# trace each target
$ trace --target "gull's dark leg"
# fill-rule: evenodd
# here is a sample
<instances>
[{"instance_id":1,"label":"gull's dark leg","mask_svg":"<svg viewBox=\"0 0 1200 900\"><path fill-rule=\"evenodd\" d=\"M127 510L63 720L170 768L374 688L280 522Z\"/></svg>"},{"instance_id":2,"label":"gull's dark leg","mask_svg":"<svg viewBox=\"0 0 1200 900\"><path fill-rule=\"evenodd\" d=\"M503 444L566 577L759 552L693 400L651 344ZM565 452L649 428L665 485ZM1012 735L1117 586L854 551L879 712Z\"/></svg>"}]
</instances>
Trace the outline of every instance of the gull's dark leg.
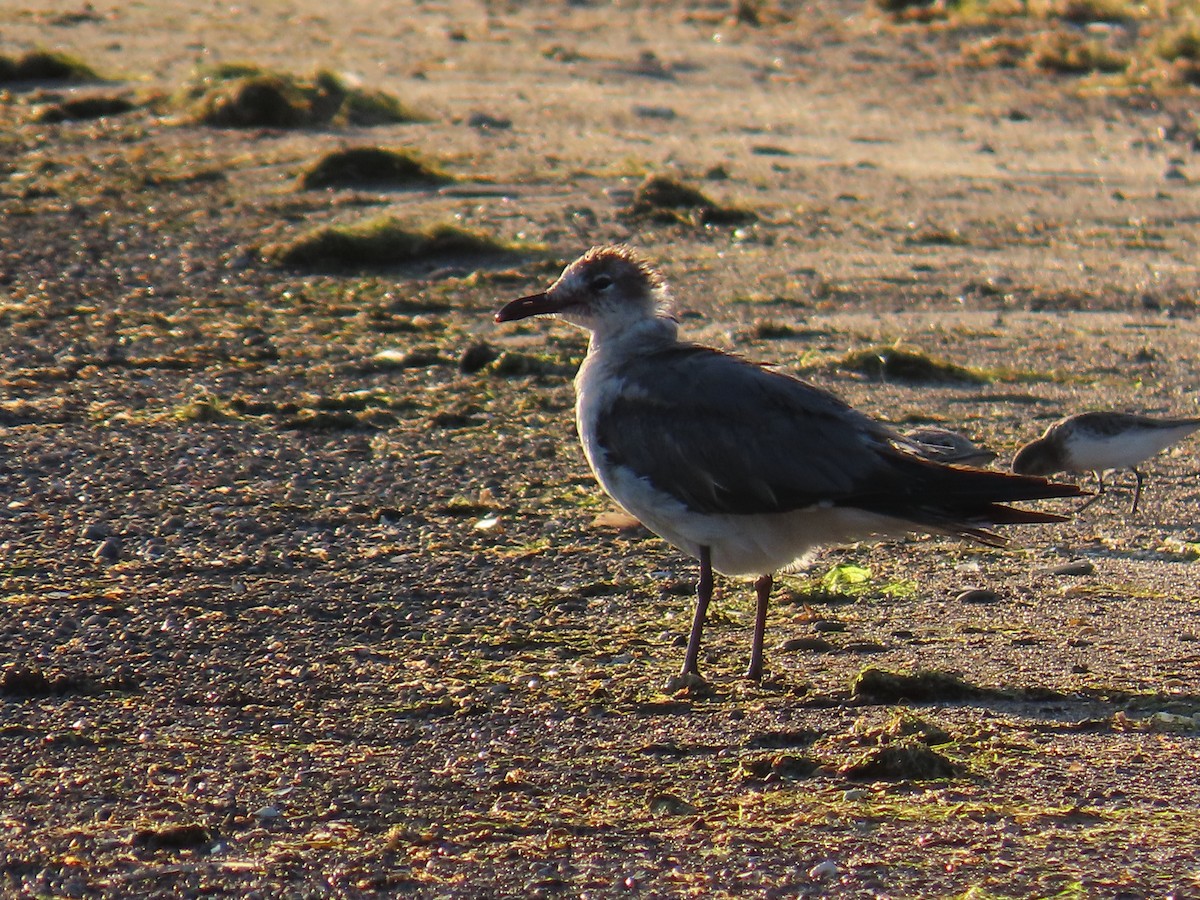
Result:
<instances>
[{"instance_id":1,"label":"gull's dark leg","mask_svg":"<svg viewBox=\"0 0 1200 900\"><path fill-rule=\"evenodd\" d=\"M770 573L762 576L755 581L755 588L757 597L756 610L751 655L749 666L745 674L745 678L758 682L762 680L763 666L763 644L764 640L769 597L773 584L773 579Z\"/></svg>"},{"instance_id":2,"label":"gull's dark leg","mask_svg":"<svg viewBox=\"0 0 1200 900\"><path fill-rule=\"evenodd\" d=\"M1135 474L1136 483L1131 512L1130 515L1136 515L1141 492L1142 492L1144 480L1144 474L1135 468L1131 467L1131 471Z\"/></svg>"},{"instance_id":3,"label":"gull's dark leg","mask_svg":"<svg viewBox=\"0 0 1200 900\"><path fill-rule=\"evenodd\" d=\"M702 546L699 553L700 575L697 585L697 600L693 622L682 668L678 676L671 678L667 684L667 689L672 691L704 684L704 680L699 671L698 660L706 614L713 592L713 574L711 564L711 552L709 547Z\"/></svg>"}]
</instances>

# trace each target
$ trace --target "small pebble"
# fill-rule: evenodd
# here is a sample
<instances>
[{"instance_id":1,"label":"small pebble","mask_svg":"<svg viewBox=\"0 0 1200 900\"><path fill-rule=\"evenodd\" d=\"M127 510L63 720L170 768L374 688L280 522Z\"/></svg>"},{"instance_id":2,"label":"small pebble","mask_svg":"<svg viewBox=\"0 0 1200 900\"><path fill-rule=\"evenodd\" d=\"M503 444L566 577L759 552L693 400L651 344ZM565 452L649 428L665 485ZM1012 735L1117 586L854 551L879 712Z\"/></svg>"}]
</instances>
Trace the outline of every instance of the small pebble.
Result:
<instances>
[{"instance_id":1,"label":"small pebble","mask_svg":"<svg viewBox=\"0 0 1200 900\"><path fill-rule=\"evenodd\" d=\"M94 552L94 558L100 561L109 562L115 562L119 560L121 556L121 547L119 539L114 536L111 536L104 539Z\"/></svg>"},{"instance_id":2,"label":"small pebble","mask_svg":"<svg viewBox=\"0 0 1200 900\"><path fill-rule=\"evenodd\" d=\"M93 522L84 526L81 532L81 536L87 540L101 541L112 535L112 530L110 526L103 522Z\"/></svg>"},{"instance_id":3,"label":"small pebble","mask_svg":"<svg viewBox=\"0 0 1200 900\"><path fill-rule=\"evenodd\" d=\"M1036 574L1052 576L1083 576L1095 573L1095 565L1090 560L1078 560L1072 562L1037 570Z\"/></svg>"},{"instance_id":4,"label":"small pebble","mask_svg":"<svg viewBox=\"0 0 1200 900\"><path fill-rule=\"evenodd\" d=\"M829 652L834 650L834 645L821 637L803 637L784 640L779 645L778 649L783 652L807 651L814 652Z\"/></svg>"},{"instance_id":5,"label":"small pebble","mask_svg":"<svg viewBox=\"0 0 1200 900\"><path fill-rule=\"evenodd\" d=\"M825 880L838 874L839 869L836 863L831 860L825 860L811 868L808 872L809 878L815 881Z\"/></svg>"},{"instance_id":6,"label":"small pebble","mask_svg":"<svg viewBox=\"0 0 1200 900\"><path fill-rule=\"evenodd\" d=\"M993 590L981 588L974 588L965 590L958 594L955 599L957 603L972 604L987 604L999 602L1001 598L999 594Z\"/></svg>"},{"instance_id":7,"label":"small pebble","mask_svg":"<svg viewBox=\"0 0 1200 900\"><path fill-rule=\"evenodd\" d=\"M673 120L677 117L676 111L672 107L658 106L643 106L639 105L633 107L633 112L636 117L648 119Z\"/></svg>"},{"instance_id":8,"label":"small pebble","mask_svg":"<svg viewBox=\"0 0 1200 900\"><path fill-rule=\"evenodd\" d=\"M497 357L498 351L484 340L470 345L463 352L459 359L459 370L466 374L472 374L482 369Z\"/></svg>"},{"instance_id":9,"label":"small pebble","mask_svg":"<svg viewBox=\"0 0 1200 900\"><path fill-rule=\"evenodd\" d=\"M631 530L639 527L641 523L635 518L623 512L615 511L609 511L598 514L592 521L590 527L602 529L611 529L619 531ZM687 593L688 595L693 591L689 583Z\"/></svg>"},{"instance_id":10,"label":"small pebble","mask_svg":"<svg viewBox=\"0 0 1200 900\"><path fill-rule=\"evenodd\" d=\"M488 534L499 533L503 531L502 521L499 517L494 515L490 515L476 521L472 526L473 530Z\"/></svg>"},{"instance_id":11,"label":"small pebble","mask_svg":"<svg viewBox=\"0 0 1200 900\"><path fill-rule=\"evenodd\" d=\"M870 796L870 791L862 788L854 788L843 791L843 800L849 802L862 800Z\"/></svg>"},{"instance_id":12,"label":"small pebble","mask_svg":"<svg viewBox=\"0 0 1200 900\"><path fill-rule=\"evenodd\" d=\"M820 619L813 622L811 627L814 631L819 633L844 632L847 627L844 622L837 620Z\"/></svg>"},{"instance_id":13,"label":"small pebble","mask_svg":"<svg viewBox=\"0 0 1200 900\"><path fill-rule=\"evenodd\" d=\"M253 813L254 817L262 821L269 821L279 819L283 813L274 805L266 805L258 809Z\"/></svg>"},{"instance_id":14,"label":"small pebble","mask_svg":"<svg viewBox=\"0 0 1200 900\"><path fill-rule=\"evenodd\" d=\"M673 794L664 793L651 796L646 803L651 814L672 816L681 815L690 815L696 813L696 807L679 797Z\"/></svg>"},{"instance_id":15,"label":"small pebble","mask_svg":"<svg viewBox=\"0 0 1200 900\"><path fill-rule=\"evenodd\" d=\"M506 130L512 128L512 120L507 118L494 116L483 112L476 112L469 117L467 123L469 127L481 130Z\"/></svg>"},{"instance_id":16,"label":"small pebble","mask_svg":"<svg viewBox=\"0 0 1200 900\"><path fill-rule=\"evenodd\" d=\"M436 348L430 347L417 347L407 351L395 348L384 349L374 354L371 358L372 365L378 369L401 369L424 368L445 364L446 360L441 357Z\"/></svg>"},{"instance_id":17,"label":"small pebble","mask_svg":"<svg viewBox=\"0 0 1200 900\"><path fill-rule=\"evenodd\" d=\"M886 652L889 647L876 641L864 640L860 641L851 641L846 644L843 649L849 653L868 654Z\"/></svg>"}]
</instances>

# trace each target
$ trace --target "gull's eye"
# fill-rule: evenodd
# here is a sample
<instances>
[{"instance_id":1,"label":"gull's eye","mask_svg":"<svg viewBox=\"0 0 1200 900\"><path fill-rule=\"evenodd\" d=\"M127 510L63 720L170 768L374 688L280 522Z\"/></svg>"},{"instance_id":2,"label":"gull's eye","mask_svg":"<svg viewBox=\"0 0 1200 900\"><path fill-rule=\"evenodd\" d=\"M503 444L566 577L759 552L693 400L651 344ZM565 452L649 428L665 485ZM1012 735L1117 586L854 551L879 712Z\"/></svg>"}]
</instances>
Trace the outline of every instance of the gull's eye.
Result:
<instances>
[{"instance_id":1,"label":"gull's eye","mask_svg":"<svg viewBox=\"0 0 1200 900\"><path fill-rule=\"evenodd\" d=\"M597 276L592 280L590 285L593 290L598 292L605 291L613 285L613 280L610 276L601 274Z\"/></svg>"}]
</instances>

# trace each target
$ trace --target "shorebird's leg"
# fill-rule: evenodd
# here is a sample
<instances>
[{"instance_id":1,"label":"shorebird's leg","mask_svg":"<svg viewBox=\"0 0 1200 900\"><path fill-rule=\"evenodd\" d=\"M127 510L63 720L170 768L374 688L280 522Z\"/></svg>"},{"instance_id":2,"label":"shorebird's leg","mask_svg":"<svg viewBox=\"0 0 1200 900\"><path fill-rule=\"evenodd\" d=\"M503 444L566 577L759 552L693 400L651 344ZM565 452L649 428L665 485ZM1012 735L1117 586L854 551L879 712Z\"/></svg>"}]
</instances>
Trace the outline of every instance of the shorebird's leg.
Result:
<instances>
[{"instance_id":1,"label":"shorebird's leg","mask_svg":"<svg viewBox=\"0 0 1200 900\"><path fill-rule=\"evenodd\" d=\"M1097 470L1093 472L1097 482L1097 490L1095 494L1076 509L1075 514L1081 513L1089 507L1099 499L1105 488L1102 472Z\"/></svg>"},{"instance_id":2,"label":"shorebird's leg","mask_svg":"<svg viewBox=\"0 0 1200 900\"><path fill-rule=\"evenodd\" d=\"M666 689L673 691L703 685L705 682L699 671L698 660L707 609L711 600L714 582L711 561L710 547L702 546L699 551L700 575L697 585L697 599L694 617L682 669L678 675L668 680Z\"/></svg>"},{"instance_id":3,"label":"shorebird's leg","mask_svg":"<svg viewBox=\"0 0 1200 900\"><path fill-rule=\"evenodd\" d=\"M769 574L764 574L754 582L757 597L756 610L751 655L749 666L745 674L745 678L758 682L762 681L763 667L763 646L769 597L773 584L773 577Z\"/></svg>"},{"instance_id":4,"label":"shorebird's leg","mask_svg":"<svg viewBox=\"0 0 1200 900\"><path fill-rule=\"evenodd\" d=\"M1131 512L1130 515L1136 515L1141 492L1142 492L1145 475L1133 466L1131 470L1134 474L1136 479L1136 483Z\"/></svg>"}]
</instances>

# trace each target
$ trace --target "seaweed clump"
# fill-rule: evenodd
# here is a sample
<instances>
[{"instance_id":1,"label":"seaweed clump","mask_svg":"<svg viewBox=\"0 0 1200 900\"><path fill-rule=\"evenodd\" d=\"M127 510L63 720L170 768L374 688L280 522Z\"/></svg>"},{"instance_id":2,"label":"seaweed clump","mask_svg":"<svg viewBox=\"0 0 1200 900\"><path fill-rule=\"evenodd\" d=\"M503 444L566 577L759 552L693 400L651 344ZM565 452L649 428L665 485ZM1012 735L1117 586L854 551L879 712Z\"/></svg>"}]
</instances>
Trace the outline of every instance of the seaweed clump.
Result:
<instances>
[{"instance_id":1,"label":"seaweed clump","mask_svg":"<svg viewBox=\"0 0 1200 900\"><path fill-rule=\"evenodd\" d=\"M277 265L300 267L392 266L454 256L493 257L519 252L520 246L446 223L413 231L392 216L380 216L356 224L327 226L315 229L289 242L265 248L263 256Z\"/></svg>"},{"instance_id":2,"label":"seaweed clump","mask_svg":"<svg viewBox=\"0 0 1200 900\"><path fill-rule=\"evenodd\" d=\"M44 123L59 123L67 121L90 120L125 114L137 108L136 104L127 98L119 96L96 95L70 99L44 107L35 117L36 121Z\"/></svg>"},{"instance_id":3,"label":"seaweed clump","mask_svg":"<svg viewBox=\"0 0 1200 900\"><path fill-rule=\"evenodd\" d=\"M416 187L442 184L452 180L450 176L418 158L413 153L372 146L336 150L325 155L300 175L299 184L301 189L372 187Z\"/></svg>"},{"instance_id":4,"label":"seaweed clump","mask_svg":"<svg viewBox=\"0 0 1200 900\"><path fill-rule=\"evenodd\" d=\"M989 380L983 373L948 361L932 357L918 350L909 349L895 345L869 347L848 353L838 362L838 367L844 370L860 373L874 380L890 380L939 383L958 382L981 384Z\"/></svg>"},{"instance_id":5,"label":"seaweed clump","mask_svg":"<svg viewBox=\"0 0 1200 900\"><path fill-rule=\"evenodd\" d=\"M320 70L310 79L248 65L232 64L202 71L175 96L175 104L183 109L188 121L216 127L296 129L346 125L367 126L415 121L422 118L390 94L356 87L332 72Z\"/></svg>"},{"instance_id":6,"label":"seaweed clump","mask_svg":"<svg viewBox=\"0 0 1200 900\"><path fill-rule=\"evenodd\" d=\"M660 175L650 175L638 186L630 205L619 212L624 218L647 220L663 224L708 225L737 225L755 221L757 217L753 212L738 207L718 205L699 190L669 177Z\"/></svg>"},{"instance_id":7,"label":"seaweed clump","mask_svg":"<svg viewBox=\"0 0 1200 900\"><path fill-rule=\"evenodd\" d=\"M948 758L918 739L908 738L897 743L871 748L854 761L842 767L839 771L843 776L858 780L931 780L951 778L958 774L959 768Z\"/></svg>"},{"instance_id":8,"label":"seaweed clump","mask_svg":"<svg viewBox=\"0 0 1200 900\"><path fill-rule=\"evenodd\" d=\"M856 700L884 704L902 702L934 702L946 700L960 700L987 696L989 692L965 681L959 676L934 670L923 670L910 674L892 672L869 666L857 676L851 686L852 697Z\"/></svg>"},{"instance_id":9,"label":"seaweed clump","mask_svg":"<svg viewBox=\"0 0 1200 900\"><path fill-rule=\"evenodd\" d=\"M1107 46L1101 41L1068 30L1044 32L1033 39L1027 63L1032 67L1062 75L1081 75L1095 72L1116 73L1125 71L1129 64L1129 58Z\"/></svg>"},{"instance_id":10,"label":"seaweed clump","mask_svg":"<svg viewBox=\"0 0 1200 900\"><path fill-rule=\"evenodd\" d=\"M0 697L26 699L80 695L90 696L110 691L127 692L135 690L137 686L133 679L123 674L104 675L87 672L66 672L59 670L44 670L36 665L29 666L14 664L5 668L0 674Z\"/></svg>"},{"instance_id":11,"label":"seaweed clump","mask_svg":"<svg viewBox=\"0 0 1200 900\"><path fill-rule=\"evenodd\" d=\"M213 839L211 832L203 825L197 822L139 828L133 835L131 843L134 848L151 851L167 850L174 851L199 848L211 843Z\"/></svg>"},{"instance_id":12,"label":"seaweed clump","mask_svg":"<svg viewBox=\"0 0 1200 900\"><path fill-rule=\"evenodd\" d=\"M93 82L102 80L95 70L79 59L63 52L39 50L29 52L17 57L13 57L0 55L0 83L23 82Z\"/></svg>"}]
</instances>

